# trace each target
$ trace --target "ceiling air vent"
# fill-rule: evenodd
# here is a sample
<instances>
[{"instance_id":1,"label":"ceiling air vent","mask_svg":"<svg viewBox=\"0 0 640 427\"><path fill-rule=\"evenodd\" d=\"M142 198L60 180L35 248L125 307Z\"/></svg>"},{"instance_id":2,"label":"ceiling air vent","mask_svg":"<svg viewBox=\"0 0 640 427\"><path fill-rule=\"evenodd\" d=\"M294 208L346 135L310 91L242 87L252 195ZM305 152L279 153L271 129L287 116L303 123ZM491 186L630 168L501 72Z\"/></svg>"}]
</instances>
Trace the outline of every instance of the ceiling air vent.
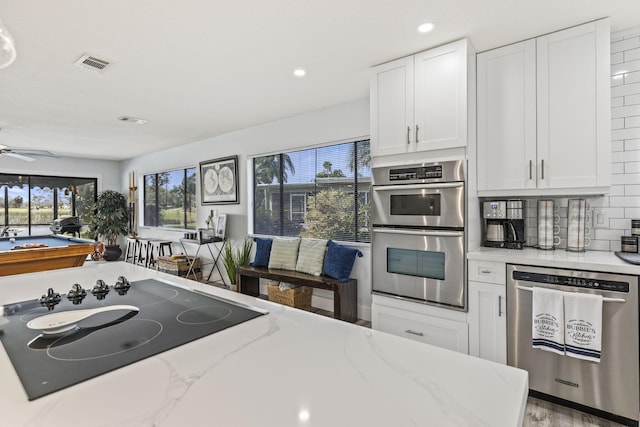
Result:
<instances>
[{"instance_id":1,"label":"ceiling air vent","mask_svg":"<svg viewBox=\"0 0 640 427\"><path fill-rule=\"evenodd\" d=\"M96 57L85 54L77 60L75 64L81 67L89 69L96 71L103 72L110 66L110 62Z\"/></svg>"}]
</instances>

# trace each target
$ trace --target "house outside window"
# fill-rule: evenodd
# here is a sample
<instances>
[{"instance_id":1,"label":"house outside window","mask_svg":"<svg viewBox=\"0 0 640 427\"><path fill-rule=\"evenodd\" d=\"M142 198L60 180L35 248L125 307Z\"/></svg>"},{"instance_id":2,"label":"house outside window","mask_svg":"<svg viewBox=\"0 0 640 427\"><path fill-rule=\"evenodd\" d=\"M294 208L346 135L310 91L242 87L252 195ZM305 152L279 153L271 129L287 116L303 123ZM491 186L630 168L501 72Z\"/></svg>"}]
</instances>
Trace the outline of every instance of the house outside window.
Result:
<instances>
[{"instance_id":1,"label":"house outside window","mask_svg":"<svg viewBox=\"0 0 640 427\"><path fill-rule=\"evenodd\" d=\"M304 150L300 150L253 158L254 194L253 233L280 236L295 236L328 239L351 242L370 242L371 235L370 222L370 205L371 177L369 140L361 140Z\"/></svg>"},{"instance_id":2,"label":"house outside window","mask_svg":"<svg viewBox=\"0 0 640 427\"><path fill-rule=\"evenodd\" d=\"M196 167L144 175L144 226L180 229L196 229Z\"/></svg>"}]
</instances>

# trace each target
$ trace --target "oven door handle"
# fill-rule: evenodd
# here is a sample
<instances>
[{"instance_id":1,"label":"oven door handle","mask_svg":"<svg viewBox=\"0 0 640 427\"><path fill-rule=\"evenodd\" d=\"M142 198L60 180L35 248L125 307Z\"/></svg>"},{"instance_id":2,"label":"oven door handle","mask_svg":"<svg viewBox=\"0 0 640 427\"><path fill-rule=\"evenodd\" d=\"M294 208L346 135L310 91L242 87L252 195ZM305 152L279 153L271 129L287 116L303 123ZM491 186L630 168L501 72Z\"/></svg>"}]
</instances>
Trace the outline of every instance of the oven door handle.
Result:
<instances>
[{"instance_id":1,"label":"oven door handle","mask_svg":"<svg viewBox=\"0 0 640 427\"><path fill-rule=\"evenodd\" d=\"M603 297L603 302L608 302L625 303L626 301L625 299L621 298L615 298ZM516 289L526 291L533 292L533 287L526 287L518 285L516 285Z\"/></svg>"},{"instance_id":2,"label":"oven door handle","mask_svg":"<svg viewBox=\"0 0 640 427\"><path fill-rule=\"evenodd\" d=\"M405 190L426 189L434 189L455 188L464 187L464 182L447 182L443 183L416 184L400 185L393 185L373 186L373 191Z\"/></svg>"},{"instance_id":3,"label":"oven door handle","mask_svg":"<svg viewBox=\"0 0 640 427\"><path fill-rule=\"evenodd\" d=\"M425 236L442 237L463 237L465 232L461 231L454 231L432 230L414 230L391 228L376 228L372 230L375 233L381 233L401 235Z\"/></svg>"}]
</instances>

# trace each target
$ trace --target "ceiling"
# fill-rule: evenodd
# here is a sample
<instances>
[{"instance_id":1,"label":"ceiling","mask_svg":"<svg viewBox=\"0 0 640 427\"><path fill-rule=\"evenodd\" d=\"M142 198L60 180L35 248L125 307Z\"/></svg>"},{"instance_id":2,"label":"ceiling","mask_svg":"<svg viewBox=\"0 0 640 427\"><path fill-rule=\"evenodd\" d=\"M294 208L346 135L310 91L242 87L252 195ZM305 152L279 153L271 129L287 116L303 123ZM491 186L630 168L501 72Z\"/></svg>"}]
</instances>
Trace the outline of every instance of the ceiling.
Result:
<instances>
[{"instance_id":1,"label":"ceiling","mask_svg":"<svg viewBox=\"0 0 640 427\"><path fill-rule=\"evenodd\" d=\"M241 0L237 1L205 0L60 0L53 2L38 0L0 0L0 20L14 38L18 54L15 64L0 71L0 143L15 149L46 149L60 156L121 160L368 96L369 67L465 37L479 52L610 15L613 32L640 26L640 0ZM74 64L85 53L112 62L103 73L82 68ZM415 28L425 21L437 24L433 32L419 34ZM149 120L145 125L118 121L119 116L131 116ZM297 66L307 70L305 78L294 77L292 73Z\"/></svg>"}]
</instances>

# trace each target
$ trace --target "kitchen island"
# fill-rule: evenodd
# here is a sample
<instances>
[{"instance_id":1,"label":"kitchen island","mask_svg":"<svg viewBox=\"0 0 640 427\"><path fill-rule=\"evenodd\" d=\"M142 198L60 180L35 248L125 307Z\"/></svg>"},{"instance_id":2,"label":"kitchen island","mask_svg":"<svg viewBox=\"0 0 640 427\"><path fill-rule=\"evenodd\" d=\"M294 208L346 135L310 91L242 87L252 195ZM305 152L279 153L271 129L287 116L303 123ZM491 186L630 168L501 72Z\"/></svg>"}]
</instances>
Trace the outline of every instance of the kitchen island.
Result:
<instances>
[{"instance_id":1,"label":"kitchen island","mask_svg":"<svg viewBox=\"0 0 640 427\"><path fill-rule=\"evenodd\" d=\"M3 425L28 426L201 426L403 426L407 425L460 426L516 426L522 423L528 390L527 372L423 344L369 329L122 262L90 262L79 268L16 275L0 278L0 305L37 299L51 287L63 295L75 282L90 290L98 278L112 286L120 275L132 281L155 279L187 287L268 311L266 314L34 400L29 401L7 353L0 349L0 370L3 379L0 409Z\"/></svg>"}]
</instances>

